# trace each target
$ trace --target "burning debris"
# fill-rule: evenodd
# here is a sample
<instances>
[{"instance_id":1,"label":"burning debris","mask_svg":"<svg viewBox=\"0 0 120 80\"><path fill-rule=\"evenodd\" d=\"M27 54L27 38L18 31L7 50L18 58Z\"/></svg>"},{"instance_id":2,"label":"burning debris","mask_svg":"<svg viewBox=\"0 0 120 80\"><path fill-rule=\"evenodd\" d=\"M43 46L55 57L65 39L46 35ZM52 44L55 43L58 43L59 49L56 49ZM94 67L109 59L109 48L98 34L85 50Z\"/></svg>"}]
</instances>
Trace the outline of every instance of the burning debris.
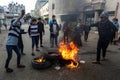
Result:
<instances>
[{"instance_id":1,"label":"burning debris","mask_svg":"<svg viewBox=\"0 0 120 80\"><path fill-rule=\"evenodd\" d=\"M71 69L76 68L77 68L79 64L79 60L78 53L79 49L77 47L74 43L75 42L71 42L67 44L65 44L62 42L60 43L59 52L49 52L48 55L45 55L41 57L38 57L33 60L32 59L32 64L33 68L40 69L44 69L49 67L55 64L58 64L60 67L59 68L63 66L67 66L66 67Z\"/></svg>"},{"instance_id":2,"label":"burning debris","mask_svg":"<svg viewBox=\"0 0 120 80\"><path fill-rule=\"evenodd\" d=\"M67 65L68 68L76 68L78 65L77 57L78 53L78 49L79 50L76 45L72 42L68 43L69 44L65 44L62 42L61 41L59 51L61 56L62 56L63 59L67 60L71 60L70 64Z\"/></svg>"}]
</instances>

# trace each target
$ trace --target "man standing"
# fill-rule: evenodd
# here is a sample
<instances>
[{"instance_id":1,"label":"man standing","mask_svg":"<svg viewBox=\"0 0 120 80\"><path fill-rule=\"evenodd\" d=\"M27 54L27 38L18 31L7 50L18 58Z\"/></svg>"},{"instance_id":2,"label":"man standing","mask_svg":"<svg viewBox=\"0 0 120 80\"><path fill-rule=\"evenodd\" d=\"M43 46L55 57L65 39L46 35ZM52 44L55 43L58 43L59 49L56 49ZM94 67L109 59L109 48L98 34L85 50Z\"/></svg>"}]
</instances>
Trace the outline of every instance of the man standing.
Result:
<instances>
[{"instance_id":1,"label":"man standing","mask_svg":"<svg viewBox=\"0 0 120 80\"><path fill-rule=\"evenodd\" d=\"M42 47L44 46L42 45L42 38L43 38L43 35L46 32L44 31L44 25L41 18L38 18L38 23L37 24L38 24L38 32L39 32L39 37L40 37L40 45ZM39 41L39 40L38 40ZM39 42L38 43L39 43Z\"/></svg>"},{"instance_id":2,"label":"man standing","mask_svg":"<svg viewBox=\"0 0 120 80\"><path fill-rule=\"evenodd\" d=\"M97 56L96 61L92 62L95 64L100 64L100 63L101 49L103 54L102 55L103 59L101 60L105 60L106 58L106 51L107 49L112 36L114 36L112 34L116 32L116 29L112 22L108 19L109 16L107 12L103 11L105 12L102 12L100 16L101 20L98 22L90 26L93 27L91 26L99 28L98 29L99 37L97 47Z\"/></svg>"},{"instance_id":3,"label":"man standing","mask_svg":"<svg viewBox=\"0 0 120 80\"><path fill-rule=\"evenodd\" d=\"M5 65L6 72L10 72L8 73L13 72L13 69L9 68L9 64L12 57L12 51L14 50L16 52L17 56L17 68L25 68L25 65L21 65L20 61L21 59L21 55L20 51L18 47L18 42L20 34L20 30L21 24L20 19L24 16L25 12L23 10L21 13L21 16L20 16L15 20L12 22L12 27L9 31L7 41L6 43L7 57Z\"/></svg>"},{"instance_id":4,"label":"man standing","mask_svg":"<svg viewBox=\"0 0 120 80\"><path fill-rule=\"evenodd\" d=\"M84 32L84 41L87 42L88 37L90 29L90 26L88 22L86 22L83 28Z\"/></svg>"},{"instance_id":5,"label":"man standing","mask_svg":"<svg viewBox=\"0 0 120 80\"><path fill-rule=\"evenodd\" d=\"M56 16L54 15L53 15L51 20L49 22L49 26L51 27L53 23L53 20L56 20ZM51 39L52 39L51 35L52 37L51 31L50 33L50 44L52 44ZM58 23L57 22L57 24L58 24Z\"/></svg>"}]
</instances>

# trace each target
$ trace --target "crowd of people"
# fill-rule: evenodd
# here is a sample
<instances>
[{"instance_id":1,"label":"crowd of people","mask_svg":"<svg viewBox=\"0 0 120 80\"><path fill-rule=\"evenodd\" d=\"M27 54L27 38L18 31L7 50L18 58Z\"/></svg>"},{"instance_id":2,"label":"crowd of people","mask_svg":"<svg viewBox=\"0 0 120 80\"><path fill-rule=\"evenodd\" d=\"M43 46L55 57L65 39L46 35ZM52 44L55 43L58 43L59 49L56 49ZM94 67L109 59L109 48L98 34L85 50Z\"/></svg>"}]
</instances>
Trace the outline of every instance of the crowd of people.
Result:
<instances>
[{"instance_id":1,"label":"crowd of people","mask_svg":"<svg viewBox=\"0 0 120 80\"><path fill-rule=\"evenodd\" d=\"M71 40L75 43L77 47L82 47L82 40L81 38L84 34L84 41L87 42L90 30L91 30L91 27L97 27L98 29L98 33L99 37L97 47L97 54L96 61L95 61L92 63L99 64L100 64L101 58L100 59L101 53L101 49L102 51L102 60L105 60L106 58L106 51L108 46L110 42L116 44L117 44L117 39L119 27L118 19L116 18L113 19L113 21L112 23L109 19L109 16L107 12L102 12L100 16L101 20L96 23L90 25L90 24L87 20L84 25L82 24L81 23L81 19L78 19L76 25L74 27L73 31L73 35L71 36L69 36L71 31L69 25L69 21L64 22L62 30L64 35L63 36L63 40L66 44ZM25 55L24 51L23 53L24 46L22 38L22 34L26 34L27 32L24 31L21 27L23 21L22 20L25 14L25 10L23 10L22 9L21 14L18 18L11 21L11 25L9 31L6 44L6 48L8 56L6 60L5 66L6 72L13 72L13 68L12 70L9 66L10 61L12 57L12 50L14 50L17 55L17 67L20 68L25 68L25 65L22 65L20 61L21 59L21 55ZM44 33L45 35L44 24L41 18L35 19L34 17L30 22L28 30L29 37L31 38L32 44L32 50L31 55L34 56L35 56L35 50L40 52L39 47L44 47L43 44L43 40L42 40ZM53 15L51 20L49 22L50 40L50 47L53 48L54 46L59 47L58 42L59 30L60 32L61 28L56 19L55 15ZM40 41L40 45L39 45L39 41Z\"/></svg>"}]
</instances>

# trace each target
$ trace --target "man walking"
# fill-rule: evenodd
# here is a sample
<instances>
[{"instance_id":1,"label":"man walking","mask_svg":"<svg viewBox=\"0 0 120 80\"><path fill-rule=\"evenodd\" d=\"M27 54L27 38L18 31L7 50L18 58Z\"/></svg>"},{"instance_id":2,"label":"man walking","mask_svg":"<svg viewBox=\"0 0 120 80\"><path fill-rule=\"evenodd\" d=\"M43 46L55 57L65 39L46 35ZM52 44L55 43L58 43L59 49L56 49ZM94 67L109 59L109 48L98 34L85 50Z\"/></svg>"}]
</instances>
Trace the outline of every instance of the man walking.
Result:
<instances>
[{"instance_id":1,"label":"man walking","mask_svg":"<svg viewBox=\"0 0 120 80\"><path fill-rule=\"evenodd\" d=\"M88 22L86 22L83 28L84 32L84 41L87 42L88 37L90 29L90 26Z\"/></svg>"},{"instance_id":2,"label":"man walking","mask_svg":"<svg viewBox=\"0 0 120 80\"><path fill-rule=\"evenodd\" d=\"M97 47L97 56L96 61L92 62L95 64L100 64L100 63L101 49L103 54L102 55L103 59L101 60L105 60L106 58L106 51L107 49L112 36L114 36L112 34L116 32L116 29L112 22L108 19L109 16L107 12L103 11L105 12L102 12L100 16L101 20L98 22L90 26L93 27L91 26L99 28L98 29L99 37Z\"/></svg>"},{"instance_id":3,"label":"man walking","mask_svg":"<svg viewBox=\"0 0 120 80\"><path fill-rule=\"evenodd\" d=\"M42 42L44 41L42 39L43 39L43 34L46 32L44 31L44 25L41 18L38 18L38 23L37 24L38 24L38 32L39 32L39 37L40 37L40 47L43 47ZM38 41L39 41L39 40ZM38 42L39 43L39 42Z\"/></svg>"}]
</instances>

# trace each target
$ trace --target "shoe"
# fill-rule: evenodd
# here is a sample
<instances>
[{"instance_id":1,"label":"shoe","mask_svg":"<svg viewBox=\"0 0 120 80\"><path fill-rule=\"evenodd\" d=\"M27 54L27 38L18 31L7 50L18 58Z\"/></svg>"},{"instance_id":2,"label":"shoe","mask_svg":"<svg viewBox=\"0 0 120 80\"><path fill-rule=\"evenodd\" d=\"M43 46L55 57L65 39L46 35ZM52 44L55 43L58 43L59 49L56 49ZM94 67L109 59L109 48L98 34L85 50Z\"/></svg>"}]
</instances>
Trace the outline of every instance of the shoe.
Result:
<instances>
[{"instance_id":1,"label":"shoe","mask_svg":"<svg viewBox=\"0 0 120 80\"><path fill-rule=\"evenodd\" d=\"M51 49L52 48L55 46L51 45Z\"/></svg>"},{"instance_id":2,"label":"shoe","mask_svg":"<svg viewBox=\"0 0 120 80\"><path fill-rule=\"evenodd\" d=\"M33 53L30 55L35 56L35 54Z\"/></svg>"},{"instance_id":3,"label":"shoe","mask_svg":"<svg viewBox=\"0 0 120 80\"><path fill-rule=\"evenodd\" d=\"M17 64L17 68L25 68L25 65L23 65L19 64L18 66Z\"/></svg>"},{"instance_id":4,"label":"shoe","mask_svg":"<svg viewBox=\"0 0 120 80\"><path fill-rule=\"evenodd\" d=\"M58 45L55 46L58 48Z\"/></svg>"},{"instance_id":5,"label":"shoe","mask_svg":"<svg viewBox=\"0 0 120 80\"><path fill-rule=\"evenodd\" d=\"M107 59L106 58L102 58L101 61L106 61Z\"/></svg>"},{"instance_id":6,"label":"shoe","mask_svg":"<svg viewBox=\"0 0 120 80\"><path fill-rule=\"evenodd\" d=\"M41 51L38 49L36 49L36 51Z\"/></svg>"},{"instance_id":7,"label":"shoe","mask_svg":"<svg viewBox=\"0 0 120 80\"><path fill-rule=\"evenodd\" d=\"M25 53L21 53L21 55L27 55Z\"/></svg>"},{"instance_id":8,"label":"shoe","mask_svg":"<svg viewBox=\"0 0 120 80\"><path fill-rule=\"evenodd\" d=\"M100 61L94 61L91 63L96 64L101 64Z\"/></svg>"},{"instance_id":9,"label":"shoe","mask_svg":"<svg viewBox=\"0 0 120 80\"><path fill-rule=\"evenodd\" d=\"M43 45L40 46L43 47Z\"/></svg>"},{"instance_id":10,"label":"shoe","mask_svg":"<svg viewBox=\"0 0 120 80\"><path fill-rule=\"evenodd\" d=\"M13 69L9 68L6 68L6 72L9 73L13 72Z\"/></svg>"}]
</instances>

